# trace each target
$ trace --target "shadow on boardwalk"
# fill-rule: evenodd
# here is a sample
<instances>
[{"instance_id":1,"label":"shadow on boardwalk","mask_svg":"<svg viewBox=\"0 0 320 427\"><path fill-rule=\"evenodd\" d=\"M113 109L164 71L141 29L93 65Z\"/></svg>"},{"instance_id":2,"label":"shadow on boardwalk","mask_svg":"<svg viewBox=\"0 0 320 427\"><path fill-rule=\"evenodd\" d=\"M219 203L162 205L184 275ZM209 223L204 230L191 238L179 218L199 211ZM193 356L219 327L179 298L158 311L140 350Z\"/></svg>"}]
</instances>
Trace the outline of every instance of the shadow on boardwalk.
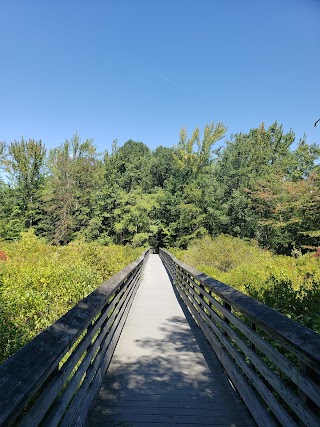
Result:
<instances>
[{"instance_id":1,"label":"shadow on boardwalk","mask_svg":"<svg viewBox=\"0 0 320 427\"><path fill-rule=\"evenodd\" d=\"M142 426L140 427L181 426L195 427L203 425L226 426L230 427L255 425L248 414L239 398L234 392L219 364L208 352L207 344L197 331L197 326L192 324L199 339L195 340L185 328L188 323L186 319L177 316L168 319L166 326L162 328L166 336L163 340L149 338L135 341L141 349L149 355L142 355L137 362L124 364L114 360L105 379L98 399L87 425L101 427L121 426L126 427ZM194 361L196 352L196 365L190 365L190 352ZM199 346L206 356L206 362L199 354ZM178 324L180 331L176 330Z\"/></svg>"},{"instance_id":2,"label":"shadow on boardwalk","mask_svg":"<svg viewBox=\"0 0 320 427\"><path fill-rule=\"evenodd\" d=\"M195 426L218 426L231 427L255 425L243 403L231 386L218 360L212 352L204 336L193 320L190 314L178 296L182 311L177 315L168 317L159 325L152 325L153 315L148 315L144 330L149 331L149 335L143 334L143 338L136 338L130 345L130 340L123 342L121 355L115 353L92 412L86 426L109 427L121 426L126 427ZM157 335L150 332L157 326ZM125 333L130 337L130 331Z\"/></svg>"}]
</instances>

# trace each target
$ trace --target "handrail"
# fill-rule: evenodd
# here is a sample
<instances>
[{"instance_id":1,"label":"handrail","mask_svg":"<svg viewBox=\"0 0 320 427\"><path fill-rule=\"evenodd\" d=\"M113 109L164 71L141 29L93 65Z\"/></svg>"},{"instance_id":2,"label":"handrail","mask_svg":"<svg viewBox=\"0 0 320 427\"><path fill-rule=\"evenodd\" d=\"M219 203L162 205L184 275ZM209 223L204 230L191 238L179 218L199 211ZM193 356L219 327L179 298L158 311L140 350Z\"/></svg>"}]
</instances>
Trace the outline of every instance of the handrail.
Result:
<instances>
[{"instance_id":1,"label":"handrail","mask_svg":"<svg viewBox=\"0 0 320 427\"><path fill-rule=\"evenodd\" d=\"M217 355L232 383L249 409L258 425L266 427L282 425L287 427L300 426L320 427L320 335L303 326L259 302L179 261L168 251L160 249L159 254L181 297Z\"/></svg>"},{"instance_id":2,"label":"handrail","mask_svg":"<svg viewBox=\"0 0 320 427\"><path fill-rule=\"evenodd\" d=\"M83 424L91 404L100 388L103 376L107 369L140 281L141 274L149 253L147 250L142 256L108 280L74 307L56 322L41 333L0 366L0 426L15 425L31 427L40 425L53 426L79 426Z\"/></svg>"}]
</instances>

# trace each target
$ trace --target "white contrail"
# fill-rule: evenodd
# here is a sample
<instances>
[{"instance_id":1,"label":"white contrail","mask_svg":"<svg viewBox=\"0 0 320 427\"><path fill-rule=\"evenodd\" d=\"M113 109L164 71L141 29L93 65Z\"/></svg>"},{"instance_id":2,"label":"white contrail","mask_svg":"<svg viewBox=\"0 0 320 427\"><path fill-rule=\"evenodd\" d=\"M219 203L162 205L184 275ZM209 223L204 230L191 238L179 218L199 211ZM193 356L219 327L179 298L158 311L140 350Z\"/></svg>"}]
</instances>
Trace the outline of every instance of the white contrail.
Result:
<instances>
[{"instance_id":1,"label":"white contrail","mask_svg":"<svg viewBox=\"0 0 320 427\"><path fill-rule=\"evenodd\" d=\"M174 84L176 83L174 82L171 80L170 80L167 78L161 75L160 77L164 80Z\"/></svg>"}]
</instances>

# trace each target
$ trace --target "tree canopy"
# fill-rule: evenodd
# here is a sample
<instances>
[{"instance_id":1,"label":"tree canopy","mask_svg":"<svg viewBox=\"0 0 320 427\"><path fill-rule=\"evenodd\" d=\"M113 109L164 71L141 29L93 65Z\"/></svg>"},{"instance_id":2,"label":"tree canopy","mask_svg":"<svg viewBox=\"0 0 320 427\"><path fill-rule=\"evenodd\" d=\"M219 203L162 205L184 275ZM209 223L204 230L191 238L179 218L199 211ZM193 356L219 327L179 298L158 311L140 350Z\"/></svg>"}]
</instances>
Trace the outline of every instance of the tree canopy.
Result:
<instances>
[{"instance_id":1,"label":"tree canopy","mask_svg":"<svg viewBox=\"0 0 320 427\"><path fill-rule=\"evenodd\" d=\"M219 148L216 143L225 136L226 128L223 123L212 123L205 126L203 133L197 127L189 137L186 129L181 129L179 142L173 147L159 146L153 151L142 142L130 140L119 146L115 140L111 153L98 153L92 140L82 141L78 134L48 152L42 142L30 139L0 144L0 160L3 173L8 175L0 181L0 238L10 240L18 239L21 232L33 228L36 234L57 245L65 244L77 238L89 241L96 240L104 244L117 243L137 246L152 245L187 247L192 240L207 234L213 236L223 233L247 239L255 239L262 245L280 253L319 247L320 170L318 163L320 152L318 145L307 143L306 137L296 143L293 131L285 133L282 126L275 122L267 129L263 123L247 132L235 134Z\"/></svg>"}]
</instances>

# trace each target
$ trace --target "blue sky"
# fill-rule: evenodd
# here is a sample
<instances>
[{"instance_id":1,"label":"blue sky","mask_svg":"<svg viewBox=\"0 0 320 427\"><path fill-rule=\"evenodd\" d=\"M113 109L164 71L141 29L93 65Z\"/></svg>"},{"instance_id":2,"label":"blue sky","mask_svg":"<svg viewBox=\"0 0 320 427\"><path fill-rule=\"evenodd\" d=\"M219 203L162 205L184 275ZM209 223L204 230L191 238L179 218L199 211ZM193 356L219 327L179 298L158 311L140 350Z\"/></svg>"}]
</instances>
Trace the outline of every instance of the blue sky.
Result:
<instances>
[{"instance_id":1,"label":"blue sky","mask_svg":"<svg viewBox=\"0 0 320 427\"><path fill-rule=\"evenodd\" d=\"M77 131L82 139L92 138L100 151L110 148L115 138L121 146L128 139L145 142L151 149L160 145L171 146L178 143L180 129L185 127L190 134L198 125L202 130L206 123L222 121L228 128L227 136L241 131L246 132L264 122L267 127L276 120L283 125L285 132L292 128L298 140L305 132L309 143L320 143L320 122L316 129L312 125L320 116L320 0L125 0L0 0L0 49L1 54L0 79L0 140L9 142L23 138L42 139L48 148L57 147Z\"/></svg>"}]
</instances>

